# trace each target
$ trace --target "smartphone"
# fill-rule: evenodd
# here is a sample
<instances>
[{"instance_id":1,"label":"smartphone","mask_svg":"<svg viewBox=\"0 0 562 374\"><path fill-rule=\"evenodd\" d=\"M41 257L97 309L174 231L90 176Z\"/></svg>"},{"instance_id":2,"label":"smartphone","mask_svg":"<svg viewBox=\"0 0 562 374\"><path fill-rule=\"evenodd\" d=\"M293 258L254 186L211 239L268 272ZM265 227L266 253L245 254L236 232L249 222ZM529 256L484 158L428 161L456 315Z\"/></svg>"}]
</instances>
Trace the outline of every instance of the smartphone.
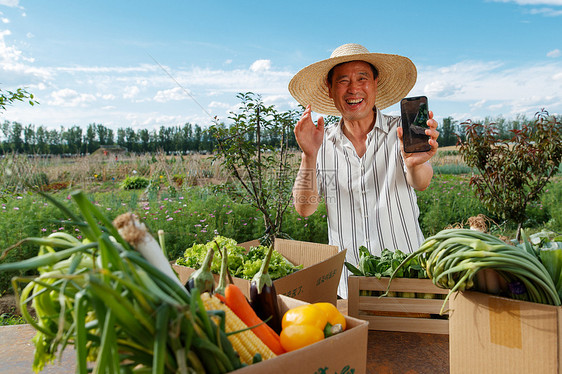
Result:
<instances>
[{"instance_id":1,"label":"smartphone","mask_svg":"<svg viewBox=\"0 0 562 374\"><path fill-rule=\"evenodd\" d=\"M403 134L404 151L407 153L424 152L431 150L431 146L428 142L431 137L425 134L425 130L429 128L427 124L429 117L429 110L426 96L403 98L400 103Z\"/></svg>"}]
</instances>

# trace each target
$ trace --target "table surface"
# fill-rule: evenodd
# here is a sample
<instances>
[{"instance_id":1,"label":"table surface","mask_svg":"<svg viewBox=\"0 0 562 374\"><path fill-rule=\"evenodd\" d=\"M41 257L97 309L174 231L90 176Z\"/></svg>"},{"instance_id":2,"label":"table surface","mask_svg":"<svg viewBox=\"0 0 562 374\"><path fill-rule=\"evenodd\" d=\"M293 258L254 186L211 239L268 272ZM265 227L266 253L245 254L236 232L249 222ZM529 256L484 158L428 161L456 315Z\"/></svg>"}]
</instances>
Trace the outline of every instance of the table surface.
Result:
<instances>
[{"instance_id":1,"label":"table surface","mask_svg":"<svg viewBox=\"0 0 562 374\"><path fill-rule=\"evenodd\" d=\"M380 374L441 374L449 373L449 335L426 334L379 331L369 331L368 336L367 367L367 373ZM0 327L0 374L22 374L33 373L31 367L33 359L34 346L31 340L35 334L35 330L29 325L17 325ZM72 349L68 349L63 355L62 360L47 366L41 373L54 374L75 374L75 359ZM345 312L347 307L344 302L339 302L338 307Z\"/></svg>"}]
</instances>

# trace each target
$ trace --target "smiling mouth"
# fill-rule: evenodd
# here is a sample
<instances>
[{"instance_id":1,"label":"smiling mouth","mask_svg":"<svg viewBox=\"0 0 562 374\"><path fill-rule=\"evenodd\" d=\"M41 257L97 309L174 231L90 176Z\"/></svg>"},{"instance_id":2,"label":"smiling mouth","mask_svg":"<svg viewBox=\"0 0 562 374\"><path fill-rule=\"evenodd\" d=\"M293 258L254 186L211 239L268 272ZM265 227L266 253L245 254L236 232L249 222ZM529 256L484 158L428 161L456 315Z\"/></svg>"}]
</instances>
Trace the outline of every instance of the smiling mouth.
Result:
<instances>
[{"instance_id":1,"label":"smiling mouth","mask_svg":"<svg viewBox=\"0 0 562 374\"><path fill-rule=\"evenodd\" d=\"M360 104L365 99L347 99L346 102L347 104L352 105Z\"/></svg>"}]
</instances>

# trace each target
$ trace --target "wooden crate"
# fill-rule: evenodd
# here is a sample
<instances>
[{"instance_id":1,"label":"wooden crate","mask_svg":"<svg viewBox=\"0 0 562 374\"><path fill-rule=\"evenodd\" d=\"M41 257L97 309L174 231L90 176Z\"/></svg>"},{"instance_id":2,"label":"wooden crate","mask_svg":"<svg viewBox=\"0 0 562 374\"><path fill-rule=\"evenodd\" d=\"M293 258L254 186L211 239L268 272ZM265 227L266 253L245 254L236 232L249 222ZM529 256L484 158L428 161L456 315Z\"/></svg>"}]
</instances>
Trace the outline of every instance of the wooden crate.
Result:
<instances>
[{"instance_id":1,"label":"wooden crate","mask_svg":"<svg viewBox=\"0 0 562 374\"><path fill-rule=\"evenodd\" d=\"M444 305L444 315L439 315L444 302L444 298L450 290L440 288L434 285L430 279L396 278L392 280L390 290L401 295L402 292L433 294L437 297L433 299L402 297L381 297L377 295L385 292L388 286L389 278L383 278L356 276L348 276L348 314L353 317L369 321L369 330L396 331L441 334L449 334L448 303Z\"/></svg>"}]
</instances>

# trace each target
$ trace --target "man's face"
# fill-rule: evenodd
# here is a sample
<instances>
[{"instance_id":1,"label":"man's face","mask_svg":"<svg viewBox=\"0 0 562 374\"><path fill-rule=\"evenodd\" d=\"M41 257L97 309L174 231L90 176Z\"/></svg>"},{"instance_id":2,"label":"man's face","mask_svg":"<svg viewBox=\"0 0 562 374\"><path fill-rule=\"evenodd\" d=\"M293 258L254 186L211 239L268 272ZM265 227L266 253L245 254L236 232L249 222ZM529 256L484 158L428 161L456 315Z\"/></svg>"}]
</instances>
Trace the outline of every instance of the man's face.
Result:
<instances>
[{"instance_id":1,"label":"man's face","mask_svg":"<svg viewBox=\"0 0 562 374\"><path fill-rule=\"evenodd\" d=\"M356 121L364 119L372 119L376 96L378 79L375 79L370 65L363 61L352 61L335 67L333 73L332 81L328 83L329 95L333 100L335 106L345 120Z\"/></svg>"}]
</instances>

